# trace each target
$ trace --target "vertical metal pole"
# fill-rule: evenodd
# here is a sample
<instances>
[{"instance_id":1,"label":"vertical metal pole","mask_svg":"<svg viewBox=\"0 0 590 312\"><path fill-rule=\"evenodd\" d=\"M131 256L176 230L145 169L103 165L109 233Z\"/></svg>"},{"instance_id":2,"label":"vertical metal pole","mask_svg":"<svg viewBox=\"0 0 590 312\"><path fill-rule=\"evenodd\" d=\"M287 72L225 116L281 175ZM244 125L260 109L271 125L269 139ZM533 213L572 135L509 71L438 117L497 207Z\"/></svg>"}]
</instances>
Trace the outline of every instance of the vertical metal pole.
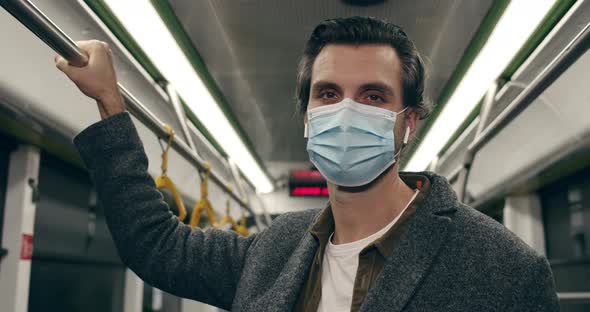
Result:
<instances>
[{"instance_id":1,"label":"vertical metal pole","mask_svg":"<svg viewBox=\"0 0 590 312\"><path fill-rule=\"evenodd\" d=\"M189 299L182 298L181 303L180 312L224 312L225 310L203 303Z\"/></svg>"},{"instance_id":2,"label":"vertical metal pole","mask_svg":"<svg viewBox=\"0 0 590 312\"><path fill-rule=\"evenodd\" d=\"M499 81L494 81L487 91L485 95L480 113L479 123L473 140L476 141L485 128L489 118L489 115L494 104L499 85ZM460 187L457 195L459 200L464 203L466 202L467 198L466 196L467 186L470 170L475 156L475 153L468 149L465 155L465 158L463 162L463 170L459 173L458 182Z\"/></svg>"},{"instance_id":3,"label":"vertical metal pole","mask_svg":"<svg viewBox=\"0 0 590 312\"><path fill-rule=\"evenodd\" d=\"M272 219L266 208L266 206L264 202L260 197L259 195L255 195L255 197L262 208L263 210L263 214L265 218L265 222L267 226L270 226L272 222Z\"/></svg>"},{"instance_id":4,"label":"vertical metal pole","mask_svg":"<svg viewBox=\"0 0 590 312\"><path fill-rule=\"evenodd\" d=\"M241 196L247 200L248 200L248 198L245 190L243 186L243 181L240 176L239 172L235 164L231 158L228 158L227 161L228 164L233 178L236 185Z\"/></svg>"},{"instance_id":5,"label":"vertical metal pole","mask_svg":"<svg viewBox=\"0 0 590 312\"><path fill-rule=\"evenodd\" d=\"M237 167L234 162L230 159L228 159L228 163L230 167L234 179L239 186L241 192L241 196L249 200L250 200L248 194L243 186L245 183L242 178ZM256 220L258 226L263 223L270 227L272 220L266 209L264 203L256 193L254 196L258 202L263 212L265 222L261 222L258 215L254 214L255 222ZM257 228L260 230L260 227Z\"/></svg>"},{"instance_id":6,"label":"vertical metal pole","mask_svg":"<svg viewBox=\"0 0 590 312\"><path fill-rule=\"evenodd\" d=\"M143 291L144 283L134 272L129 269L127 269L125 273L125 279L124 302L124 312L141 312L143 307Z\"/></svg>"},{"instance_id":7,"label":"vertical metal pole","mask_svg":"<svg viewBox=\"0 0 590 312\"><path fill-rule=\"evenodd\" d=\"M484 131L487 125L489 118L490 113L493 106L495 102L495 98L498 91L499 85L499 81L494 81L487 91L485 95L480 114L480 118L479 122L477 126L475 137L476 138Z\"/></svg>"},{"instance_id":8,"label":"vertical metal pole","mask_svg":"<svg viewBox=\"0 0 590 312\"><path fill-rule=\"evenodd\" d=\"M7 187L2 245L9 251L2 261L0 269L0 306L3 311L24 312L28 311L28 306L31 263L33 248L32 244L34 231L34 220L35 222L37 184L39 171L40 153L36 146L22 145L10 154Z\"/></svg>"},{"instance_id":9,"label":"vertical metal pole","mask_svg":"<svg viewBox=\"0 0 590 312\"><path fill-rule=\"evenodd\" d=\"M183 133L190 148L198 154L198 152L190 134L188 130L187 121L186 115L178 94L175 89L171 83L167 83L166 88L167 93L174 110L179 121L180 122Z\"/></svg>"},{"instance_id":10,"label":"vertical metal pole","mask_svg":"<svg viewBox=\"0 0 590 312\"><path fill-rule=\"evenodd\" d=\"M152 311L161 311L163 306L163 293L160 289L153 287L152 290L152 296L151 307Z\"/></svg>"},{"instance_id":11,"label":"vertical metal pole","mask_svg":"<svg viewBox=\"0 0 590 312\"><path fill-rule=\"evenodd\" d=\"M249 201L249 197L243 186L244 181L241 178L239 171L237 167L231 158L228 158L226 162L229 167L231 174L240 194L240 197L246 199L247 203L251 208L251 212L254 219L257 230L261 231L260 221L251 206L251 204Z\"/></svg>"},{"instance_id":12,"label":"vertical metal pole","mask_svg":"<svg viewBox=\"0 0 590 312\"><path fill-rule=\"evenodd\" d=\"M546 256L544 223L543 223L541 202L539 196L535 193L506 197L505 204L503 211L503 222L506 227L522 239L526 243L541 255Z\"/></svg>"}]
</instances>

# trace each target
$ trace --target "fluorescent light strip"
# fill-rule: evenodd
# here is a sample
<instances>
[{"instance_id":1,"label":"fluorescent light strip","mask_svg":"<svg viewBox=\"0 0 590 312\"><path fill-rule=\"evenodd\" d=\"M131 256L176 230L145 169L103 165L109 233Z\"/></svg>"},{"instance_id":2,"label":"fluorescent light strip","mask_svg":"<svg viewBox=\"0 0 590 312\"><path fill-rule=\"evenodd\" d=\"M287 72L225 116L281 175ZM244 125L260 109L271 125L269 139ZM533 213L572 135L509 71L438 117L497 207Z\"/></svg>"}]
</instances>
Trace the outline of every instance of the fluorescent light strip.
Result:
<instances>
[{"instance_id":1,"label":"fluorescent light strip","mask_svg":"<svg viewBox=\"0 0 590 312\"><path fill-rule=\"evenodd\" d=\"M451 97L423 139L418 148L403 170L420 171L426 169L429 163L433 160L480 100L494 80L498 78L502 72L531 35L534 30L553 5L556 0L512 0L508 6L482 49L464 76Z\"/></svg>"},{"instance_id":2,"label":"fluorescent light strip","mask_svg":"<svg viewBox=\"0 0 590 312\"><path fill-rule=\"evenodd\" d=\"M171 83L193 112L246 176L256 186L256 191L262 193L270 192L274 189L271 181L256 161L207 89L187 58L152 5L149 0L130 1L112 0L105 1L126 29L133 37L150 59L167 80Z\"/></svg>"}]
</instances>

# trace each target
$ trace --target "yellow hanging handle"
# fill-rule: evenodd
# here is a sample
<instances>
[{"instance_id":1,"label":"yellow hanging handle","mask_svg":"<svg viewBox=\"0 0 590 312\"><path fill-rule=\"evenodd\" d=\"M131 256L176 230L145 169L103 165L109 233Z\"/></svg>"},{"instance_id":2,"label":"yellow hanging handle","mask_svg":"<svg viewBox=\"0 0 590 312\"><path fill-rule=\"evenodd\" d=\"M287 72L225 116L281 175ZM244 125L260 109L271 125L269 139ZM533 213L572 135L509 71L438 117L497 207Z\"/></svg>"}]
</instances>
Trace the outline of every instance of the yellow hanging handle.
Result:
<instances>
[{"instance_id":1,"label":"yellow hanging handle","mask_svg":"<svg viewBox=\"0 0 590 312\"><path fill-rule=\"evenodd\" d=\"M205 171L202 175L200 172L201 182L201 198L196 204L191 214L190 223L190 227L195 228L198 224L204 210L206 212L211 226L215 226L217 223L216 219L217 217L208 198L208 180L210 172L210 167L209 163L205 163Z\"/></svg>"},{"instance_id":2,"label":"yellow hanging handle","mask_svg":"<svg viewBox=\"0 0 590 312\"><path fill-rule=\"evenodd\" d=\"M246 225L246 219L245 214L243 208L242 209L242 214L239 222L235 224L234 229L237 233L243 236L249 236L249 231L247 226Z\"/></svg>"},{"instance_id":3,"label":"yellow hanging handle","mask_svg":"<svg viewBox=\"0 0 590 312\"><path fill-rule=\"evenodd\" d=\"M230 216L230 199L227 199L226 204L226 209L225 214L219 223L215 224L215 227L223 229L224 225L229 224L231 225L231 229L239 234L245 236L249 236L249 231L246 225L246 219L244 214L242 213L241 219L239 223L236 223L234 219ZM231 187L230 190L231 192Z\"/></svg>"},{"instance_id":4,"label":"yellow hanging handle","mask_svg":"<svg viewBox=\"0 0 590 312\"><path fill-rule=\"evenodd\" d=\"M231 229L235 229L236 225L235 221L234 220L230 215L230 201L229 198L226 202L226 209L225 214L221 220L221 221L214 226L217 228L223 228L224 225L229 224L230 224Z\"/></svg>"},{"instance_id":5,"label":"yellow hanging handle","mask_svg":"<svg viewBox=\"0 0 590 312\"><path fill-rule=\"evenodd\" d=\"M170 178L167 176L168 154L174 134L172 127L166 124L165 127L168 134L168 139L166 148L163 148L162 157L162 163L161 168L163 173L155 179L156 186L158 190L164 189L168 189L171 193L174 199L175 203L179 210L178 217L180 221L184 220L187 214L182 198L176 187Z\"/></svg>"},{"instance_id":6,"label":"yellow hanging handle","mask_svg":"<svg viewBox=\"0 0 590 312\"><path fill-rule=\"evenodd\" d=\"M235 231L239 234L245 236L249 236L249 231L246 225L246 220L245 215L243 212L240 221L234 228Z\"/></svg>"}]
</instances>

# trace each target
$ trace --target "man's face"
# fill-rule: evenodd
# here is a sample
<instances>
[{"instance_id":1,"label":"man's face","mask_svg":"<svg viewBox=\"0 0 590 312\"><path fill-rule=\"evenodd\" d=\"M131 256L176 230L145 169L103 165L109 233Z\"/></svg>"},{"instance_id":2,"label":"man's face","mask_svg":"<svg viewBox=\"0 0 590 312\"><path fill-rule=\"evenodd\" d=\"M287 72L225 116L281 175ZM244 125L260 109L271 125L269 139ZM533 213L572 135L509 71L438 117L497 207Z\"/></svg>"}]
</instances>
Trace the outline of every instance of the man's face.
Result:
<instances>
[{"instance_id":1,"label":"man's face","mask_svg":"<svg viewBox=\"0 0 590 312\"><path fill-rule=\"evenodd\" d=\"M359 103L399 112L404 108L403 101L400 61L395 51L391 46L378 44L372 45L348 45L332 44L324 47L313 63L310 95L308 109L337 103L346 98L350 98ZM406 125L405 119L409 111L398 117L395 127L396 146L397 148L403 137ZM413 123L410 129L414 129Z\"/></svg>"}]
</instances>

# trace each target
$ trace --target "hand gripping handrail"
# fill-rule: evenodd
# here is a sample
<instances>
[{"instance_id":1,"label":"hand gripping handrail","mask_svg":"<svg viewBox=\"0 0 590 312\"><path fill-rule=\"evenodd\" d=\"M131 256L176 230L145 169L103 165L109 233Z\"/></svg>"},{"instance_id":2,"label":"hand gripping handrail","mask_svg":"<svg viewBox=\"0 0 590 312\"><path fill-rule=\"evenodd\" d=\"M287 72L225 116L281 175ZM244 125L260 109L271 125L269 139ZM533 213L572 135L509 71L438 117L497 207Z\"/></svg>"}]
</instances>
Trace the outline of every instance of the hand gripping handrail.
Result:
<instances>
[{"instance_id":1,"label":"hand gripping handrail","mask_svg":"<svg viewBox=\"0 0 590 312\"><path fill-rule=\"evenodd\" d=\"M182 222L185 218L187 213L182 198L175 185L172 181L167 175L168 159L168 152L170 148L170 144L174 137L174 132L171 126L166 124L165 127L168 133L168 140L167 145L164 149L162 146L162 166L161 164L162 173L155 180L156 186L159 190L163 189L167 189L171 192L178 210L178 219Z\"/></svg>"},{"instance_id":2,"label":"hand gripping handrail","mask_svg":"<svg viewBox=\"0 0 590 312\"><path fill-rule=\"evenodd\" d=\"M35 6L29 0L1 0L0 5L49 46L67 60L71 65L80 66L84 66L88 60L87 56L82 52L72 40ZM134 116L143 124L159 137L168 139L169 137L163 122L157 117L128 91L120 84L118 84L119 89L125 101L128 111ZM188 145L178 138L173 138L170 143L171 148L173 149L198 169L202 171L206 170L206 162L195 153ZM227 182L220 176L214 172L210 172L209 174L212 181L218 185L223 191L227 193L241 206L253 214L249 204L234 192L232 192Z\"/></svg>"}]
</instances>

